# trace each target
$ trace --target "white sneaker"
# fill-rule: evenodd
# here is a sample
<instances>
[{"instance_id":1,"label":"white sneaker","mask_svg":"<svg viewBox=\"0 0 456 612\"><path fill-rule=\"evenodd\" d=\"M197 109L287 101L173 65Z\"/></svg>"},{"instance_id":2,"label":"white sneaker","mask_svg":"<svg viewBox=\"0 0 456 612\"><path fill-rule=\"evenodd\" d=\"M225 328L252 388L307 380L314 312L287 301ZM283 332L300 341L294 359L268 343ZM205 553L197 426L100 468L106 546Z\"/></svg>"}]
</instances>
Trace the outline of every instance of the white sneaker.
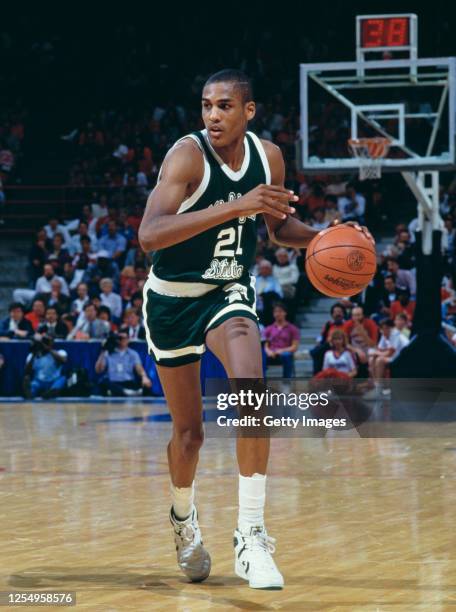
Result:
<instances>
[{"instance_id":1,"label":"white sneaker","mask_svg":"<svg viewBox=\"0 0 456 612\"><path fill-rule=\"evenodd\" d=\"M193 582L200 582L206 579L209 575L211 567L211 559L209 554L204 547L197 518L197 512L194 505L193 509L188 518L183 521L178 520L171 507L170 514L170 521L174 529L174 536L176 547L178 565L185 575Z\"/></svg>"},{"instance_id":2,"label":"white sneaker","mask_svg":"<svg viewBox=\"0 0 456 612\"><path fill-rule=\"evenodd\" d=\"M282 589L284 585L284 581L271 555L275 550L274 544L276 539L268 536L264 527L251 527L249 536L236 529L234 533L235 563L235 572L239 577L248 581L251 588L262 589Z\"/></svg>"},{"instance_id":3,"label":"white sneaker","mask_svg":"<svg viewBox=\"0 0 456 612\"><path fill-rule=\"evenodd\" d=\"M376 401L381 399L382 397L380 388L376 387L374 387L362 395L362 399L366 401Z\"/></svg>"}]
</instances>

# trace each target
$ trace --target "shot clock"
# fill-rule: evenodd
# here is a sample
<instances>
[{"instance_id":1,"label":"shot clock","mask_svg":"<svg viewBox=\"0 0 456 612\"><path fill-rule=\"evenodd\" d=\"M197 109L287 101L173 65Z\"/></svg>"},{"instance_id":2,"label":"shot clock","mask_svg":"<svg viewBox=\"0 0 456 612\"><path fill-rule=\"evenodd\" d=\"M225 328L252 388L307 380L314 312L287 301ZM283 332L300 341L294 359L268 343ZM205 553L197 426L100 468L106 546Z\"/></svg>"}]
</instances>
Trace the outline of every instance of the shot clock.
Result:
<instances>
[{"instance_id":1,"label":"shot clock","mask_svg":"<svg viewBox=\"0 0 456 612\"><path fill-rule=\"evenodd\" d=\"M356 19L356 49L358 61L366 61L366 54L377 52L389 52L393 57L397 52L402 58L417 59L417 47L418 43L417 28L418 21L416 14L403 14L359 15Z\"/></svg>"}]
</instances>

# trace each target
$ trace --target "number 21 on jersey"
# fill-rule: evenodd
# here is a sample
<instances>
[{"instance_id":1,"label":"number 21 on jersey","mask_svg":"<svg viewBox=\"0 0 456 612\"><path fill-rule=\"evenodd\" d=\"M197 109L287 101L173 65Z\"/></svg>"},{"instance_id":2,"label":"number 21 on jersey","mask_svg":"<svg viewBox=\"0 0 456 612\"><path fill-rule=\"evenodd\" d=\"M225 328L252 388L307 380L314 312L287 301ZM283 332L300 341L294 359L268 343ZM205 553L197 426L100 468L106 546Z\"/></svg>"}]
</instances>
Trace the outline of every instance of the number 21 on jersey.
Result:
<instances>
[{"instance_id":1,"label":"number 21 on jersey","mask_svg":"<svg viewBox=\"0 0 456 612\"><path fill-rule=\"evenodd\" d=\"M217 236L218 241L215 248L213 257L233 257L236 255L241 255L243 251L241 245L241 241L243 225L238 224L237 230L233 227L222 229ZM233 247L237 242L236 250L227 247Z\"/></svg>"}]
</instances>

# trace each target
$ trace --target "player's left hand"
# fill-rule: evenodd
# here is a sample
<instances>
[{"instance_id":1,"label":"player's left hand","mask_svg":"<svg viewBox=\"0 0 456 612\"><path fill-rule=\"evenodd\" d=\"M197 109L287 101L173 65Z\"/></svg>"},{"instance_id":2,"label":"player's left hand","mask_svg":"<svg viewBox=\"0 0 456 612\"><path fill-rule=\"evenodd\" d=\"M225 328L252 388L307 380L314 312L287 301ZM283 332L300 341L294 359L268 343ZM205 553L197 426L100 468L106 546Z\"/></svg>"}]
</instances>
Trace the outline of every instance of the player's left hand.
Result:
<instances>
[{"instance_id":1,"label":"player's left hand","mask_svg":"<svg viewBox=\"0 0 456 612\"><path fill-rule=\"evenodd\" d=\"M342 223L338 220L336 219L330 224L329 228L338 225L347 225L353 227L359 231L363 232L366 237L375 245L375 241L372 235L366 226L361 226L358 222L354 221L349 221Z\"/></svg>"}]
</instances>

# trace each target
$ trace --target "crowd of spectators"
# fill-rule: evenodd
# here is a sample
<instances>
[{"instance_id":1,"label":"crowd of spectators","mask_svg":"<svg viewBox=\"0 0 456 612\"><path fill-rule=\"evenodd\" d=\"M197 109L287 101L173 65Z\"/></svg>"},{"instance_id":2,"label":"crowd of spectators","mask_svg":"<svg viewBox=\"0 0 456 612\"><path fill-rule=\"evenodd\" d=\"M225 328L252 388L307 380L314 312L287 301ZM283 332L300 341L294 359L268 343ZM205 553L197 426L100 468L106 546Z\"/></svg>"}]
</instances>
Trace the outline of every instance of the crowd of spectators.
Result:
<instances>
[{"instance_id":1,"label":"crowd of spectators","mask_svg":"<svg viewBox=\"0 0 456 612\"><path fill-rule=\"evenodd\" d=\"M398 224L394 241L379 256L376 276L363 293L348 300L342 300L333 304L330 311L330 319L324 324L316 345L311 351L314 375L318 377L342 376L364 378L371 381L375 395L381 390L381 382L389 373L389 365L409 343L413 329L416 294L416 269L415 234L417 224L414 219L409 225ZM446 218L446 230L443 235L442 246L445 268L441 291L442 317L449 341L456 347L456 293L454 289L455 266L454 235L453 225Z\"/></svg>"}]
</instances>

